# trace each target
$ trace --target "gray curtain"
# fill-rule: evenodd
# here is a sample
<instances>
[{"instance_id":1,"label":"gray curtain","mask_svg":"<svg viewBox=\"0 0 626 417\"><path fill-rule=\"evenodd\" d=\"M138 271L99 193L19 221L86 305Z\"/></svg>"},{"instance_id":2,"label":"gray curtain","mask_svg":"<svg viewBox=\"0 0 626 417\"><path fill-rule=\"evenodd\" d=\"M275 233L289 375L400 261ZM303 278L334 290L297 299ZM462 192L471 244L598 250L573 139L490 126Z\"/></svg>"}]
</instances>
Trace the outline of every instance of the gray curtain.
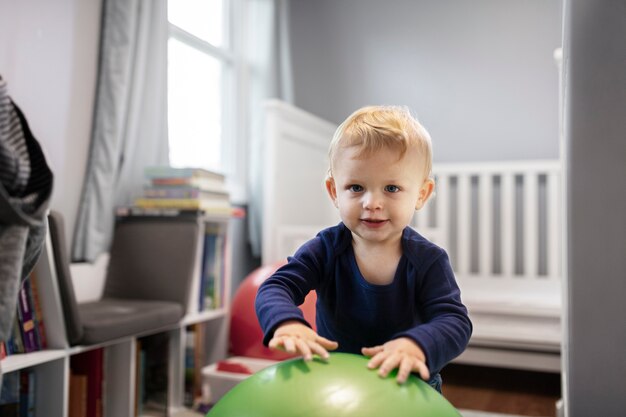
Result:
<instances>
[{"instance_id":1,"label":"gray curtain","mask_svg":"<svg viewBox=\"0 0 626 417\"><path fill-rule=\"evenodd\" d=\"M168 29L166 0L103 0L99 72L90 151L83 193L80 204L72 250L72 261L94 261L103 252L107 251L110 244L114 221L114 210L116 206L129 204L140 194L143 183L143 169L148 165L168 165L167 112L167 51Z\"/></svg>"},{"instance_id":2,"label":"gray curtain","mask_svg":"<svg viewBox=\"0 0 626 417\"><path fill-rule=\"evenodd\" d=\"M277 98L289 103L293 104L293 89L290 50L288 0L250 0L247 18L249 25L246 53L246 58L250 69L249 110L250 117L248 134L250 154L250 163L248 183L248 204L249 238L253 255L257 257L261 257L262 230L263 182L264 140L264 102L270 98Z\"/></svg>"}]
</instances>

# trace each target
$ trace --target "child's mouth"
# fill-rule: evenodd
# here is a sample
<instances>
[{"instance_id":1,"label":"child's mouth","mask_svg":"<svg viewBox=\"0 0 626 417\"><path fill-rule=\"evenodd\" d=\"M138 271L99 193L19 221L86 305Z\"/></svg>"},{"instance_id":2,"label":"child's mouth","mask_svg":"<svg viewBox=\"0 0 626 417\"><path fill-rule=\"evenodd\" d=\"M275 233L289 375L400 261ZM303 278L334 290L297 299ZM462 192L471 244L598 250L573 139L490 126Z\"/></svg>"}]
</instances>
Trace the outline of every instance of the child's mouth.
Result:
<instances>
[{"instance_id":1,"label":"child's mouth","mask_svg":"<svg viewBox=\"0 0 626 417\"><path fill-rule=\"evenodd\" d=\"M385 224L386 224L387 220L381 219L362 219L361 221L366 225L369 227L380 227Z\"/></svg>"}]
</instances>

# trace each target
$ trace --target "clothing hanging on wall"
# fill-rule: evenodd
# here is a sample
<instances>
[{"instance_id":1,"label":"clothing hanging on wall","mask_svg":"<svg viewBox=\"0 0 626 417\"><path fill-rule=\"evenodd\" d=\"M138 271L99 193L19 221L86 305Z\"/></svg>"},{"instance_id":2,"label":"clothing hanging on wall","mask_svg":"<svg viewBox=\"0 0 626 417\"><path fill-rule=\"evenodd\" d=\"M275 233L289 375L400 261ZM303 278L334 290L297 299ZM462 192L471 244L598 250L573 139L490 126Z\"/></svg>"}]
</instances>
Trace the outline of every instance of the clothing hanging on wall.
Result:
<instances>
[{"instance_id":1,"label":"clothing hanging on wall","mask_svg":"<svg viewBox=\"0 0 626 417\"><path fill-rule=\"evenodd\" d=\"M47 164L44 154L39 144L32 134L24 115L11 99L9 95L6 81L0 75L0 342L7 340L14 320L18 293L21 282L30 274L41 252L47 231L46 215L52 191L53 175Z\"/></svg>"}]
</instances>

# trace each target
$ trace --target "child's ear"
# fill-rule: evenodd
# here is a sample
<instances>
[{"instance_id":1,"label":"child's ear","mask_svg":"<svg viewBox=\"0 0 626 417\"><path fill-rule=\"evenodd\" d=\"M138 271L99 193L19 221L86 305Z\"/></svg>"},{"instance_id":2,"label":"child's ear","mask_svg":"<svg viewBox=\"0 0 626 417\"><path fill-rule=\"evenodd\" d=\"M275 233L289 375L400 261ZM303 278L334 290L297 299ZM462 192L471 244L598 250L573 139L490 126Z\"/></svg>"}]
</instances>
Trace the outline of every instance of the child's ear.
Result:
<instances>
[{"instance_id":1,"label":"child's ear","mask_svg":"<svg viewBox=\"0 0 626 417\"><path fill-rule=\"evenodd\" d=\"M427 178L424 182L419 191L418 199L416 203L415 209L418 210L422 208L432 194L434 190L435 183L431 178Z\"/></svg>"},{"instance_id":2,"label":"child's ear","mask_svg":"<svg viewBox=\"0 0 626 417\"><path fill-rule=\"evenodd\" d=\"M329 176L329 177L326 178L325 183L327 191L336 208L337 206L338 208L337 198L336 187L333 178Z\"/></svg>"}]
</instances>

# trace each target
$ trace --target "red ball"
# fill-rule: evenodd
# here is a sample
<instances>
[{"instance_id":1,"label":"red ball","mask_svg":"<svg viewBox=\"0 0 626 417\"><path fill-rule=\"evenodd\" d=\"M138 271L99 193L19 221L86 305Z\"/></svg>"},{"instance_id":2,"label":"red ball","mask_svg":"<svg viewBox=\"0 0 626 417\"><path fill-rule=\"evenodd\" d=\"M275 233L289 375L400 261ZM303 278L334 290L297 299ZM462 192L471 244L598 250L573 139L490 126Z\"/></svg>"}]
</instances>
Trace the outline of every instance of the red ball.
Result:
<instances>
[{"instance_id":1,"label":"red ball","mask_svg":"<svg viewBox=\"0 0 626 417\"><path fill-rule=\"evenodd\" d=\"M287 262L282 261L271 265L262 266L254 270L242 281L234 295L231 305L230 338L230 351L233 355L265 359L282 360L295 356L283 352L270 350L262 344L263 334L257 318L254 305L257 292L262 282L270 276L279 268ZM303 311L304 317L315 329L315 311L316 295L315 291L311 291L299 307Z\"/></svg>"}]
</instances>

